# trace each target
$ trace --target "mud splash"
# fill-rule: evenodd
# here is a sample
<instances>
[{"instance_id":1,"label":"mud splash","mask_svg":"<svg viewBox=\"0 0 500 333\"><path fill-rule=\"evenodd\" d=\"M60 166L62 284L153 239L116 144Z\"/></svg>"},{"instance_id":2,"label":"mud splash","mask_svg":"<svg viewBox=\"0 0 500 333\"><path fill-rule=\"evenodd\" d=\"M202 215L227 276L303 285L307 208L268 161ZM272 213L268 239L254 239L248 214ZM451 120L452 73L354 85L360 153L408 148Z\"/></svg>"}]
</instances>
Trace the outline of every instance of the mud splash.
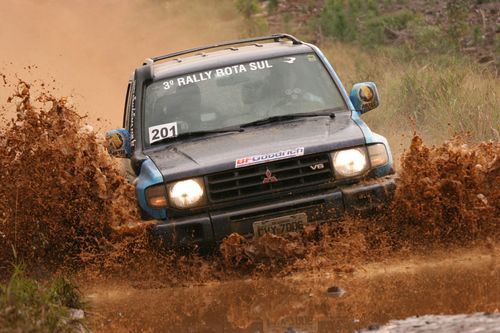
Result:
<instances>
[{"instance_id":1,"label":"mud splash","mask_svg":"<svg viewBox=\"0 0 500 333\"><path fill-rule=\"evenodd\" d=\"M395 226L391 230L397 240L402 241L407 239L420 244L438 243L469 244L475 240L487 237L498 240L500 228L500 142L483 142L476 144L467 144L463 138L457 137L439 146L426 147L419 136L414 136L410 147L403 156L401 162L402 168L399 179L396 197L391 209L391 223Z\"/></svg>"},{"instance_id":2,"label":"mud splash","mask_svg":"<svg viewBox=\"0 0 500 333\"><path fill-rule=\"evenodd\" d=\"M110 157L106 156L102 143L98 136L68 104L65 98L57 99L46 92L34 99L30 94L30 84L19 81L14 95L7 100L16 108L16 118L11 120L0 133L0 240L0 265L4 270L10 261L22 259L34 270L53 270L62 267L74 269L100 256L107 248L112 247L113 228L118 228L126 222L134 222L136 217L131 186L118 174Z\"/></svg>"},{"instance_id":3,"label":"mud splash","mask_svg":"<svg viewBox=\"0 0 500 333\"><path fill-rule=\"evenodd\" d=\"M92 275L122 277L150 285L182 285L213 280L228 280L245 276L281 276L298 271L317 271L326 270L341 273L352 272L361 265L404 251L416 251L449 246L469 246L479 242L497 243L500 235L500 142L491 142L466 145L459 137L438 147L427 147L417 135L403 157L397 192L393 204L379 216L368 219L352 217L329 224L308 227L303 233L283 236L268 235L257 240L247 240L238 235L229 236L220 247L220 252L204 258L195 253L181 254L158 248L149 241L147 225L138 222L133 188L119 173L104 148L103 140L68 103L66 98L57 99L45 91L33 99L28 82L20 82L8 105L15 106L16 118L8 122L0 133L0 257L0 270L7 272L12 261L23 260L33 272L64 270L86 272Z\"/></svg>"},{"instance_id":4,"label":"mud splash","mask_svg":"<svg viewBox=\"0 0 500 333\"><path fill-rule=\"evenodd\" d=\"M402 169L398 175L398 185L394 200L384 212L370 218L348 217L342 221L307 229L299 235L276 236L272 235L258 240L247 240L238 235L233 235L226 239L221 248L225 264L255 271L267 271L271 268L286 273L295 270L327 269L342 272L354 270L359 264L380 259L402 251L426 251L449 247L467 247L479 243L496 244L500 239L500 142L466 143L466 138L458 136L439 146L427 147L419 136L415 134L410 146L401 158Z\"/></svg>"}]
</instances>

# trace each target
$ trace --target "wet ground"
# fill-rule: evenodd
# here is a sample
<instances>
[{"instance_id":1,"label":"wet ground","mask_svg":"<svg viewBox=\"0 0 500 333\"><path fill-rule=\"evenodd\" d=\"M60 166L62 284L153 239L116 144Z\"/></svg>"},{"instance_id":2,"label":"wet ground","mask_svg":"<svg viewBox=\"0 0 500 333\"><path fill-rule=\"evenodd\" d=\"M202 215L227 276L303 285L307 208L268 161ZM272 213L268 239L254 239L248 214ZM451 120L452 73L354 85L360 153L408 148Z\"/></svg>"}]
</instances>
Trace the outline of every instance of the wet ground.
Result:
<instances>
[{"instance_id":1,"label":"wet ground","mask_svg":"<svg viewBox=\"0 0 500 333\"><path fill-rule=\"evenodd\" d=\"M415 258L400 258L368 265L352 274L301 274L279 279L244 280L221 283L200 284L176 288L145 289L126 283L105 283L90 286L84 290L94 308L93 325L96 332L266 332L349 332L368 327L375 328L393 319L402 319L412 316L430 314L454 314L498 311L500 304L500 268L496 258L500 250L475 250L448 252Z\"/></svg>"}]
</instances>

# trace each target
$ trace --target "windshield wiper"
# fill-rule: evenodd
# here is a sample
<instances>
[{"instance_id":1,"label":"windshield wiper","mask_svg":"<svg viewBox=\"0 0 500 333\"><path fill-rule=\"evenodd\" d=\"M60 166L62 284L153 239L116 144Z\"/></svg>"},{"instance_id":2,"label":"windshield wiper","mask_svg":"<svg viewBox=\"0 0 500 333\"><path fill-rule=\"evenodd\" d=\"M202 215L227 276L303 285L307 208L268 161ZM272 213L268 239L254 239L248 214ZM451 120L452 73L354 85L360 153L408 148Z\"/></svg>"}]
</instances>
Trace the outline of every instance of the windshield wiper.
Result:
<instances>
[{"instance_id":1,"label":"windshield wiper","mask_svg":"<svg viewBox=\"0 0 500 333\"><path fill-rule=\"evenodd\" d=\"M241 125L242 128L247 127L253 126L257 126L270 123L277 122L300 118L316 117L321 116L327 116L331 118L335 118L335 114L332 109L328 109L330 110L326 110L315 112L301 113L289 114L274 116L247 123Z\"/></svg>"},{"instance_id":2,"label":"windshield wiper","mask_svg":"<svg viewBox=\"0 0 500 333\"><path fill-rule=\"evenodd\" d=\"M228 127L219 129L207 130L188 132L181 133L174 137L169 137L155 142L150 145L156 145L161 143L170 142L174 142L178 139L180 139L192 137L199 137L212 134L224 133L233 132L242 132L245 130L239 126L230 126L232 127Z\"/></svg>"}]
</instances>

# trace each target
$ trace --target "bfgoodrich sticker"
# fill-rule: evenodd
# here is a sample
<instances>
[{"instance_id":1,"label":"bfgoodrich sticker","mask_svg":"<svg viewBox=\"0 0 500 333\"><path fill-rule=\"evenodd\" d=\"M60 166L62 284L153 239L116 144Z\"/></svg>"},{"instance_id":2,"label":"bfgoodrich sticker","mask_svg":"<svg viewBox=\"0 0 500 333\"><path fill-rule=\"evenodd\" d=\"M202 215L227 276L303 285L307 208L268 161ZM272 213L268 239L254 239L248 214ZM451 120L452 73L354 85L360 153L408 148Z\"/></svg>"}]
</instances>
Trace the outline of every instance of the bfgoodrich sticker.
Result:
<instances>
[{"instance_id":1,"label":"bfgoodrich sticker","mask_svg":"<svg viewBox=\"0 0 500 333\"><path fill-rule=\"evenodd\" d=\"M276 152L258 155L249 156L241 158L236 160L235 164L235 168L268 162L278 160L290 158L304 155L304 147L297 147L299 148L285 150Z\"/></svg>"}]
</instances>

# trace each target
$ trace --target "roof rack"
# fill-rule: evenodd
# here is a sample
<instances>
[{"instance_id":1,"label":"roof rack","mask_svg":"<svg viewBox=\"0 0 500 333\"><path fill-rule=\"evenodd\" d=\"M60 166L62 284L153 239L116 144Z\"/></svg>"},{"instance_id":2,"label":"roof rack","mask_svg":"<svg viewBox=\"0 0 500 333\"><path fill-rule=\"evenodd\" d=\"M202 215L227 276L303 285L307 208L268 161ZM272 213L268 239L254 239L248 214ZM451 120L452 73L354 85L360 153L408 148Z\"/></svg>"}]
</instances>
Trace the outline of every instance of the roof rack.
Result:
<instances>
[{"instance_id":1,"label":"roof rack","mask_svg":"<svg viewBox=\"0 0 500 333\"><path fill-rule=\"evenodd\" d=\"M170 58L176 57L187 54L225 46L236 45L241 44L252 43L256 46L262 46L256 43L260 41L271 40L278 42L283 39L287 39L291 41L295 45L302 44L302 41L291 35L287 34L274 34L270 36L251 38L243 39L239 40L226 42L200 47L189 49L168 54L146 59L143 65L150 65L156 62Z\"/></svg>"}]
</instances>

